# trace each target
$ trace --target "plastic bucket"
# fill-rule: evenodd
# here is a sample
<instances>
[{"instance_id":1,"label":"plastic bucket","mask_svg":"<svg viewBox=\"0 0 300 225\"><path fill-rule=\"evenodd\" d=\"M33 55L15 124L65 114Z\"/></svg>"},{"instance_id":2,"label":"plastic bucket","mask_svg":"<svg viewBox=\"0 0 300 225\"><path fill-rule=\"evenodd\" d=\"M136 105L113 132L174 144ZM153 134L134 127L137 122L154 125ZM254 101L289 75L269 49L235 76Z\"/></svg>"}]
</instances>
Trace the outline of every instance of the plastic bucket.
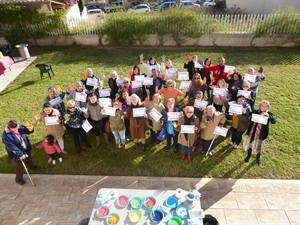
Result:
<instances>
[{"instance_id":1,"label":"plastic bucket","mask_svg":"<svg viewBox=\"0 0 300 225\"><path fill-rule=\"evenodd\" d=\"M118 197L116 202L119 207L123 208L127 205L129 198L128 196L123 195Z\"/></svg>"},{"instance_id":2,"label":"plastic bucket","mask_svg":"<svg viewBox=\"0 0 300 225\"><path fill-rule=\"evenodd\" d=\"M154 197L150 196L148 197L147 197L144 203L145 207L149 209L151 209L155 206L156 202L156 199Z\"/></svg>"},{"instance_id":3,"label":"plastic bucket","mask_svg":"<svg viewBox=\"0 0 300 225\"><path fill-rule=\"evenodd\" d=\"M172 196L168 197L165 201L165 205L170 208L173 209L175 209L178 205L178 199Z\"/></svg>"},{"instance_id":4,"label":"plastic bucket","mask_svg":"<svg viewBox=\"0 0 300 225\"><path fill-rule=\"evenodd\" d=\"M143 203L143 201L141 197L135 197L131 199L130 204L132 209L138 209L142 207Z\"/></svg>"},{"instance_id":5,"label":"plastic bucket","mask_svg":"<svg viewBox=\"0 0 300 225\"><path fill-rule=\"evenodd\" d=\"M97 216L100 218L105 218L109 213L109 208L107 206L104 206L100 207L97 211Z\"/></svg>"},{"instance_id":6,"label":"plastic bucket","mask_svg":"<svg viewBox=\"0 0 300 225\"><path fill-rule=\"evenodd\" d=\"M141 220L142 216L142 213L138 210L133 210L128 214L128 218L131 223L137 223Z\"/></svg>"},{"instance_id":7,"label":"plastic bucket","mask_svg":"<svg viewBox=\"0 0 300 225\"><path fill-rule=\"evenodd\" d=\"M167 224L170 225L182 225L182 221L179 217L175 216L174 216L169 219Z\"/></svg>"},{"instance_id":8,"label":"plastic bucket","mask_svg":"<svg viewBox=\"0 0 300 225\"><path fill-rule=\"evenodd\" d=\"M112 213L108 215L106 219L106 223L109 225L114 225L118 224L118 223L120 219L119 215L116 213Z\"/></svg>"},{"instance_id":9,"label":"plastic bucket","mask_svg":"<svg viewBox=\"0 0 300 225\"><path fill-rule=\"evenodd\" d=\"M163 212L160 210L153 210L150 214L151 221L157 223L161 222L163 220L164 216Z\"/></svg>"}]
</instances>

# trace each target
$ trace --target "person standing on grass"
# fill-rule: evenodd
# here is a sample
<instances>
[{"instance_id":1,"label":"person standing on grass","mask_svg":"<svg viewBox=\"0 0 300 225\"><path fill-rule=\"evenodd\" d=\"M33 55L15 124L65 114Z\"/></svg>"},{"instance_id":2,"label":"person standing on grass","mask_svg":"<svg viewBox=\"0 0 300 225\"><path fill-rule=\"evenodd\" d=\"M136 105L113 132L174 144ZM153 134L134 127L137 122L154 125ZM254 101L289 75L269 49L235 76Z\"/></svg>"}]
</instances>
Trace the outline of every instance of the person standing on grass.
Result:
<instances>
[{"instance_id":1,"label":"person standing on grass","mask_svg":"<svg viewBox=\"0 0 300 225\"><path fill-rule=\"evenodd\" d=\"M164 95L164 103L165 107L167 104L167 100L170 98L174 98L175 100L175 106L179 105L178 104L178 97L180 96L184 96L184 93L180 90L176 88L176 82L173 80L168 80L166 83L166 88L164 88L160 90L156 87L156 92L160 94Z\"/></svg>"},{"instance_id":2,"label":"person standing on grass","mask_svg":"<svg viewBox=\"0 0 300 225\"><path fill-rule=\"evenodd\" d=\"M186 60L184 64L183 68L187 69L187 71L189 74L189 80L192 80L193 79L193 75L196 73L200 73L200 69L195 65L199 64L200 66L200 61L198 60L198 56L194 55L193 54L192 59L190 62L190 57L188 54L186 57Z\"/></svg>"},{"instance_id":3,"label":"person standing on grass","mask_svg":"<svg viewBox=\"0 0 300 225\"><path fill-rule=\"evenodd\" d=\"M186 94L187 98L188 96L188 101L193 101L195 98L197 92L200 91L204 94L207 89L207 85L203 83L203 81L199 73L195 73L193 76L193 78L190 86Z\"/></svg>"},{"instance_id":4,"label":"person standing on grass","mask_svg":"<svg viewBox=\"0 0 300 225\"><path fill-rule=\"evenodd\" d=\"M128 108L127 114L127 118L129 118L130 122L131 137L137 149L139 146L139 142L141 142L143 151L146 151L146 145L145 147L146 139L145 141L146 122L147 115L145 112L144 116L135 116L133 112L135 108L136 109L142 108L144 107L142 103L140 98L135 94L130 95L130 104Z\"/></svg>"},{"instance_id":5,"label":"person standing on grass","mask_svg":"<svg viewBox=\"0 0 300 225\"><path fill-rule=\"evenodd\" d=\"M244 106L243 107L242 115L233 114L232 116L231 135L231 140L229 144L231 147L232 145L234 149L238 149L240 144L242 140L242 136L244 132L248 129L248 122L251 112L250 104L249 106L246 101L244 96L239 96L235 99L237 99L236 104Z\"/></svg>"},{"instance_id":6,"label":"person standing on grass","mask_svg":"<svg viewBox=\"0 0 300 225\"><path fill-rule=\"evenodd\" d=\"M246 150L247 152L247 156L244 160L246 163L249 162L252 152L256 152L256 161L257 165L260 165L260 158L263 153L268 135L269 135L269 123L274 124L276 123L276 119L274 117L273 113L269 111L270 105L269 101L263 100L259 105L259 106L258 110L254 110L251 114L257 114L262 116L266 118L268 123L264 124L255 122L251 121L251 122L246 134L247 134L243 144L245 152Z\"/></svg>"},{"instance_id":7,"label":"person standing on grass","mask_svg":"<svg viewBox=\"0 0 300 225\"><path fill-rule=\"evenodd\" d=\"M153 80L153 84L152 85L148 85L147 84L146 89L149 89L149 94L150 100L153 100L153 96L156 92L156 89L160 90L161 89L164 87L162 86L166 84L166 81L162 79L162 78L158 76L158 72L154 67L151 72L152 72L151 78L152 76Z\"/></svg>"},{"instance_id":8,"label":"person standing on grass","mask_svg":"<svg viewBox=\"0 0 300 225\"><path fill-rule=\"evenodd\" d=\"M28 135L34 132L33 126L31 125L27 127L21 125L15 120L10 120L4 130L2 136L2 141L5 146L8 156L14 168L16 173L15 182L20 185L24 185L26 183L23 179L24 168L21 161L22 160L28 168L32 170L37 170L41 168L33 164L31 153L32 148L29 140Z\"/></svg>"},{"instance_id":9,"label":"person standing on grass","mask_svg":"<svg viewBox=\"0 0 300 225\"><path fill-rule=\"evenodd\" d=\"M199 118L197 118L194 114L194 107L190 106L186 106L184 110L184 115L179 118L178 125L175 129L179 132L178 139L178 143L181 144L181 148L182 152L181 159L182 163L185 159L187 154L188 158L188 161L192 162L192 150L197 136L196 134L199 130ZM194 127L194 132L192 133L183 133L182 125L193 125Z\"/></svg>"},{"instance_id":10,"label":"person standing on grass","mask_svg":"<svg viewBox=\"0 0 300 225\"><path fill-rule=\"evenodd\" d=\"M142 65L146 68L147 68L148 71L147 76L151 76L152 72L152 69L155 68L157 72L160 72L160 69L161 67L157 62L155 57L150 57L149 61L147 62L149 63L145 63L141 62Z\"/></svg>"},{"instance_id":11,"label":"person standing on grass","mask_svg":"<svg viewBox=\"0 0 300 225\"><path fill-rule=\"evenodd\" d=\"M67 98L68 100L72 99L74 100L77 107L80 108L85 108L87 103L87 94L86 90L83 89L83 85L81 81L77 81L75 85L76 85L76 88L73 90L70 88L67 93ZM77 98L80 97L82 98ZM81 100L78 100L79 99Z\"/></svg>"},{"instance_id":12,"label":"person standing on grass","mask_svg":"<svg viewBox=\"0 0 300 225\"><path fill-rule=\"evenodd\" d=\"M226 88L224 79L219 79L216 85L212 87L213 91L213 106L215 107L216 111L222 112L223 111L223 107L227 100L228 94L228 89Z\"/></svg>"},{"instance_id":13,"label":"person standing on grass","mask_svg":"<svg viewBox=\"0 0 300 225\"><path fill-rule=\"evenodd\" d=\"M103 109L99 104L98 99L95 93L93 93L89 95L89 100L86 107L86 110L84 110L84 117L88 119L89 123L93 126L92 130L96 138L96 147L99 148L101 143L100 138L100 134L102 131L106 142L109 146L109 142L108 135L105 130L105 125L108 119L108 116L102 114L101 111Z\"/></svg>"},{"instance_id":14,"label":"person standing on grass","mask_svg":"<svg viewBox=\"0 0 300 225\"><path fill-rule=\"evenodd\" d=\"M201 78L206 85L207 85L207 99L209 102L210 105L212 102L212 95L210 87L211 83L211 72L203 68L201 68L199 72L201 76ZM206 58L203 63L205 66L210 67L211 65L211 60L210 58Z\"/></svg>"},{"instance_id":15,"label":"person standing on grass","mask_svg":"<svg viewBox=\"0 0 300 225\"><path fill-rule=\"evenodd\" d=\"M116 149L117 151L120 147L121 148L124 150L126 149L126 130L124 122L125 122L125 116L126 112L119 108L120 104L119 100L115 99L114 101L113 99L113 106L116 110L115 112L115 116L109 116L109 118L110 128L114 136L116 145ZM106 109L102 109L102 113L106 112L104 110Z\"/></svg>"},{"instance_id":16,"label":"person standing on grass","mask_svg":"<svg viewBox=\"0 0 300 225\"><path fill-rule=\"evenodd\" d=\"M153 100L149 102L146 106L148 117L148 118L146 122L147 125L150 129L151 139L151 143L153 144L157 142L157 136L161 130L162 129L162 125L160 121L158 120L157 122L149 113L152 111L150 110L155 110L160 113L161 113L164 108L165 108L163 104L161 102L161 95L157 93L153 95Z\"/></svg>"},{"instance_id":17,"label":"person standing on grass","mask_svg":"<svg viewBox=\"0 0 300 225\"><path fill-rule=\"evenodd\" d=\"M69 127L68 128L72 136L76 151L77 155L81 152L81 147L79 139L80 136L82 143L82 145L87 148L91 148L92 146L88 143L85 132L82 127L83 122L84 118L84 114L82 110L76 106L75 102L72 100L68 100L66 106L67 104L67 110L63 120L65 125Z\"/></svg>"},{"instance_id":18,"label":"person standing on grass","mask_svg":"<svg viewBox=\"0 0 300 225\"><path fill-rule=\"evenodd\" d=\"M171 139L173 139L173 149L174 153L177 153L178 151L178 131L175 130L174 127L173 123L175 123L175 127L178 122L179 121L169 121L168 117L168 113L171 112L179 112L179 108L177 108L174 106L175 102L175 99L173 98L169 98L167 101L167 105L165 109L163 109L162 113L161 111L162 117L160 120L162 124L162 125L166 131L166 138L167 144L165 147L166 150L169 150L171 146Z\"/></svg>"},{"instance_id":19,"label":"person standing on grass","mask_svg":"<svg viewBox=\"0 0 300 225\"><path fill-rule=\"evenodd\" d=\"M65 99L66 93L67 92L63 91L59 94L56 93L56 89L53 87L49 87L48 90L48 95L45 99L44 102L46 104L50 104L53 108L58 110L62 116L64 115L65 111L65 106L63 101L64 97Z\"/></svg>"},{"instance_id":20,"label":"person standing on grass","mask_svg":"<svg viewBox=\"0 0 300 225\"><path fill-rule=\"evenodd\" d=\"M92 69L91 68L87 68L82 80L81 81L85 87L89 92L91 92L95 89L97 88L97 84L99 83L100 79L98 76L94 75L94 73Z\"/></svg>"},{"instance_id":21,"label":"person standing on grass","mask_svg":"<svg viewBox=\"0 0 300 225\"><path fill-rule=\"evenodd\" d=\"M254 82L250 82L250 90L253 91L254 95L253 99L253 103L252 108L254 108L256 97L258 93L259 85L262 81L265 81L265 76L263 72L263 68L260 68L260 70L259 75L255 75L255 69L253 68L249 68L247 72L247 74L249 74L253 76L255 76L255 80Z\"/></svg>"},{"instance_id":22,"label":"person standing on grass","mask_svg":"<svg viewBox=\"0 0 300 225\"><path fill-rule=\"evenodd\" d=\"M50 156L52 160L52 164L55 165L56 165L56 158L61 162L63 161L62 157L58 154L60 153L67 154L67 152L63 150L59 147L55 141L55 139L53 135L47 135L44 140L44 141L39 144L36 145L36 148L44 148L45 152Z\"/></svg>"},{"instance_id":23,"label":"person standing on grass","mask_svg":"<svg viewBox=\"0 0 300 225\"><path fill-rule=\"evenodd\" d=\"M216 85L219 79L226 79L227 75L227 72L225 72L225 58L221 57L220 57L217 65L209 66L208 66L204 64L203 63L203 67L206 71L213 72L212 78L212 82L211 85Z\"/></svg>"},{"instance_id":24,"label":"person standing on grass","mask_svg":"<svg viewBox=\"0 0 300 225\"><path fill-rule=\"evenodd\" d=\"M209 105L204 112L201 121L200 126L201 132L200 130L201 138L202 149L199 153L203 154L208 151L210 145L213 139L214 135L214 131L217 125L223 127L225 123L226 119L224 114L220 112L216 111L215 107L211 105ZM207 154L212 157L212 151L210 150L211 151Z\"/></svg>"},{"instance_id":25,"label":"person standing on grass","mask_svg":"<svg viewBox=\"0 0 300 225\"><path fill-rule=\"evenodd\" d=\"M123 90L121 93L119 98L118 99L121 104L122 102L122 110L125 112L127 112L130 102L130 96L128 91L127 90ZM128 141L129 141L131 137L130 132L130 121L128 117L125 117L124 123L126 128L126 132L125 133L127 142Z\"/></svg>"},{"instance_id":26,"label":"person standing on grass","mask_svg":"<svg viewBox=\"0 0 300 225\"><path fill-rule=\"evenodd\" d=\"M116 94L118 93L119 89L119 88L116 81L117 81L118 77L118 75L116 71L114 70L113 69L110 73L110 77L108 78L105 77L105 75L103 75L103 80L108 83L110 90L110 97L112 100L116 98Z\"/></svg>"}]
</instances>

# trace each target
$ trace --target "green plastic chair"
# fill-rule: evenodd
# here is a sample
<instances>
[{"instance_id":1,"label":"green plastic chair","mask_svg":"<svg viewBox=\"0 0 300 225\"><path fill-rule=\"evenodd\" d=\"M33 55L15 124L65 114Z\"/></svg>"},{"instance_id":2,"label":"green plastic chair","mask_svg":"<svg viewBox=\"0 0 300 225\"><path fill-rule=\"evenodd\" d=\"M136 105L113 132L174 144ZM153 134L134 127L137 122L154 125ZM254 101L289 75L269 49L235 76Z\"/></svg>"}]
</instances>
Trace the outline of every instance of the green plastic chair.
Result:
<instances>
[{"instance_id":1,"label":"green plastic chair","mask_svg":"<svg viewBox=\"0 0 300 225\"><path fill-rule=\"evenodd\" d=\"M52 72L53 76L55 75L52 69L51 65L43 64L36 64L35 67L37 67L40 71L41 81L45 72L46 73L47 73L50 79L51 79L51 76L50 71Z\"/></svg>"}]
</instances>

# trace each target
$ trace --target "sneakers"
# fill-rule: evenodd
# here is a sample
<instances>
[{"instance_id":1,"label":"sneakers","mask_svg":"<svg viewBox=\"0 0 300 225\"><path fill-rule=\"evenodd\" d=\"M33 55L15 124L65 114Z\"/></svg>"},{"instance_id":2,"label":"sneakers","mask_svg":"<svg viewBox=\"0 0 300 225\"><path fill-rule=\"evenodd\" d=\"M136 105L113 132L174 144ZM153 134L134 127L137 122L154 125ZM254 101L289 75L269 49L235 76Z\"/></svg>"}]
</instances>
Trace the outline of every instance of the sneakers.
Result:
<instances>
[{"instance_id":1,"label":"sneakers","mask_svg":"<svg viewBox=\"0 0 300 225\"><path fill-rule=\"evenodd\" d=\"M231 140L228 144L228 145L233 146L234 144Z\"/></svg>"},{"instance_id":2,"label":"sneakers","mask_svg":"<svg viewBox=\"0 0 300 225\"><path fill-rule=\"evenodd\" d=\"M59 161L59 162L63 162L63 160L60 156Z\"/></svg>"},{"instance_id":3,"label":"sneakers","mask_svg":"<svg viewBox=\"0 0 300 225\"><path fill-rule=\"evenodd\" d=\"M24 185L26 182L25 181L21 179L22 180L16 180L15 182L19 184L20 185Z\"/></svg>"},{"instance_id":4,"label":"sneakers","mask_svg":"<svg viewBox=\"0 0 300 225\"><path fill-rule=\"evenodd\" d=\"M40 166L34 165L32 169L30 170L40 170L41 169Z\"/></svg>"},{"instance_id":5,"label":"sneakers","mask_svg":"<svg viewBox=\"0 0 300 225\"><path fill-rule=\"evenodd\" d=\"M234 149L238 149L239 147L240 146L235 144L234 147Z\"/></svg>"},{"instance_id":6,"label":"sneakers","mask_svg":"<svg viewBox=\"0 0 300 225\"><path fill-rule=\"evenodd\" d=\"M56 160L52 160L52 164L55 165L56 165Z\"/></svg>"},{"instance_id":7,"label":"sneakers","mask_svg":"<svg viewBox=\"0 0 300 225\"><path fill-rule=\"evenodd\" d=\"M214 156L213 155L211 151L208 153L209 158L210 157Z\"/></svg>"}]
</instances>

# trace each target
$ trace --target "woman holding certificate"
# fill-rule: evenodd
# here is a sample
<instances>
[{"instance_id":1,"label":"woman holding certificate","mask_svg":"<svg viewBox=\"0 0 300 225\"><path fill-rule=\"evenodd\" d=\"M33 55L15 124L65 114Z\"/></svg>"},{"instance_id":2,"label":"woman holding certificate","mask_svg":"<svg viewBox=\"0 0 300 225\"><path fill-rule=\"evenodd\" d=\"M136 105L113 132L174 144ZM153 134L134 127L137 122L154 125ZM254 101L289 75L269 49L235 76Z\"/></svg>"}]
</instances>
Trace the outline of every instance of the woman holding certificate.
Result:
<instances>
[{"instance_id":1,"label":"woman holding certificate","mask_svg":"<svg viewBox=\"0 0 300 225\"><path fill-rule=\"evenodd\" d=\"M247 163L250 159L253 150L256 154L256 162L259 166L260 164L260 158L263 152L265 147L265 143L269 133L269 124L275 124L276 122L272 112L269 111L270 105L269 101L263 100L259 105L259 109L253 111L252 116L251 123L247 131L247 136L244 142L244 148L246 152L247 150L247 156L244 161Z\"/></svg>"},{"instance_id":2,"label":"woman holding certificate","mask_svg":"<svg viewBox=\"0 0 300 225\"><path fill-rule=\"evenodd\" d=\"M133 68L133 71L129 73L131 81L132 94L136 94L141 100L142 101L144 101L147 97L148 96L147 93L145 86L141 82L139 86L137 88L135 82L137 81L135 77L135 76L139 76L143 74L140 73L140 69L136 64Z\"/></svg>"},{"instance_id":3,"label":"woman holding certificate","mask_svg":"<svg viewBox=\"0 0 300 225\"><path fill-rule=\"evenodd\" d=\"M135 94L130 95L130 104L128 108L127 115L130 121L131 137L133 140L135 144L136 148L138 148L140 141L142 144L142 151L146 151L145 143L146 143L145 139L146 121L147 116L146 112L146 108L142 105L141 99Z\"/></svg>"},{"instance_id":4,"label":"woman holding certificate","mask_svg":"<svg viewBox=\"0 0 300 225\"><path fill-rule=\"evenodd\" d=\"M226 119L224 114L220 112L217 112L214 106L210 105L208 105L202 117L200 125L201 131L201 140L202 148L201 153L203 154L208 151L210 145L213 139L214 135L214 131L217 126L223 126L225 123ZM212 151L211 151L207 154L212 157Z\"/></svg>"},{"instance_id":5,"label":"woman holding certificate","mask_svg":"<svg viewBox=\"0 0 300 225\"><path fill-rule=\"evenodd\" d=\"M109 142L108 135L105 131L105 125L108 119L108 116L101 113L102 107L99 105L97 97L95 93L93 93L89 95L89 100L86 107L88 109L84 111L84 115L86 119L87 117L89 122L93 127L92 130L96 138L97 148L101 147L100 146L100 133L102 132L104 135L105 140L108 145L109 145Z\"/></svg>"},{"instance_id":6,"label":"woman holding certificate","mask_svg":"<svg viewBox=\"0 0 300 225\"><path fill-rule=\"evenodd\" d=\"M227 98L228 94L228 90L225 86L225 82L224 79L220 79L217 81L217 85L213 86L213 106L215 107L216 111L222 112L224 104L226 103Z\"/></svg>"},{"instance_id":7,"label":"woman holding certificate","mask_svg":"<svg viewBox=\"0 0 300 225\"><path fill-rule=\"evenodd\" d=\"M148 118L146 122L147 125L150 129L151 139L151 143L153 143L157 142L157 134L161 131L162 127L162 125L160 121L161 116L162 117L161 113L164 108L165 108L163 104L161 102L161 98L160 94L157 93L153 95L153 100L149 102L146 106Z\"/></svg>"},{"instance_id":8,"label":"woman holding certificate","mask_svg":"<svg viewBox=\"0 0 300 225\"><path fill-rule=\"evenodd\" d=\"M109 78L105 78L105 75L103 75L103 78L106 83L107 81L110 89L110 96L109 96L112 100L116 98L116 94L118 93L119 89L117 83L118 76L116 71L114 70L113 69L110 73L110 77Z\"/></svg>"},{"instance_id":9,"label":"woman holding certificate","mask_svg":"<svg viewBox=\"0 0 300 225\"><path fill-rule=\"evenodd\" d=\"M67 91L68 96L67 97L68 100L72 99L74 100L77 107L80 108L84 108L86 106L87 102L87 94L86 90L83 90L83 85L81 81L77 81L75 85L76 85L76 87L73 91L72 88L73 87L69 87Z\"/></svg>"},{"instance_id":10,"label":"woman holding certificate","mask_svg":"<svg viewBox=\"0 0 300 225\"><path fill-rule=\"evenodd\" d=\"M182 154L181 159L182 163L185 159L187 154L189 162L193 161L192 160L192 148L196 139L196 134L199 130L199 118L197 118L194 114L194 107L190 106L186 106L184 110L184 115L179 118L178 125L175 129L180 132L179 133L178 138L178 143L181 144Z\"/></svg>"},{"instance_id":11,"label":"woman holding certificate","mask_svg":"<svg viewBox=\"0 0 300 225\"><path fill-rule=\"evenodd\" d=\"M91 68L87 68L85 74L83 74L83 79L81 80L83 84L84 84L86 89L91 92L92 90L96 89L97 85L98 84L100 80L98 76L94 75L93 70Z\"/></svg>"},{"instance_id":12,"label":"woman holding certificate","mask_svg":"<svg viewBox=\"0 0 300 225\"><path fill-rule=\"evenodd\" d=\"M43 105L43 109L41 113L38 121L35 122L41 121L44 125L44 134L45 136L49 135L53 135L56 140L57 140L58 144L63 151L64 149L64 139L63 141L64 130L62 124L62 116L58 110L53 108L48 102Z\"/></svg>"},{"instance_id":13,"label":"woman holding certificate","mask_svg":"<svg viewBox=\"0 0 300 225\"><path fill-rule=\"evenodd\" d=\"M188 97L189 102L194 100L197 92L200 91L204 94L207 89L207 85L205 84L204 83L199 73L195 73L193 76L192 82L186 94Z\"/></svg>"}]
</instances>

